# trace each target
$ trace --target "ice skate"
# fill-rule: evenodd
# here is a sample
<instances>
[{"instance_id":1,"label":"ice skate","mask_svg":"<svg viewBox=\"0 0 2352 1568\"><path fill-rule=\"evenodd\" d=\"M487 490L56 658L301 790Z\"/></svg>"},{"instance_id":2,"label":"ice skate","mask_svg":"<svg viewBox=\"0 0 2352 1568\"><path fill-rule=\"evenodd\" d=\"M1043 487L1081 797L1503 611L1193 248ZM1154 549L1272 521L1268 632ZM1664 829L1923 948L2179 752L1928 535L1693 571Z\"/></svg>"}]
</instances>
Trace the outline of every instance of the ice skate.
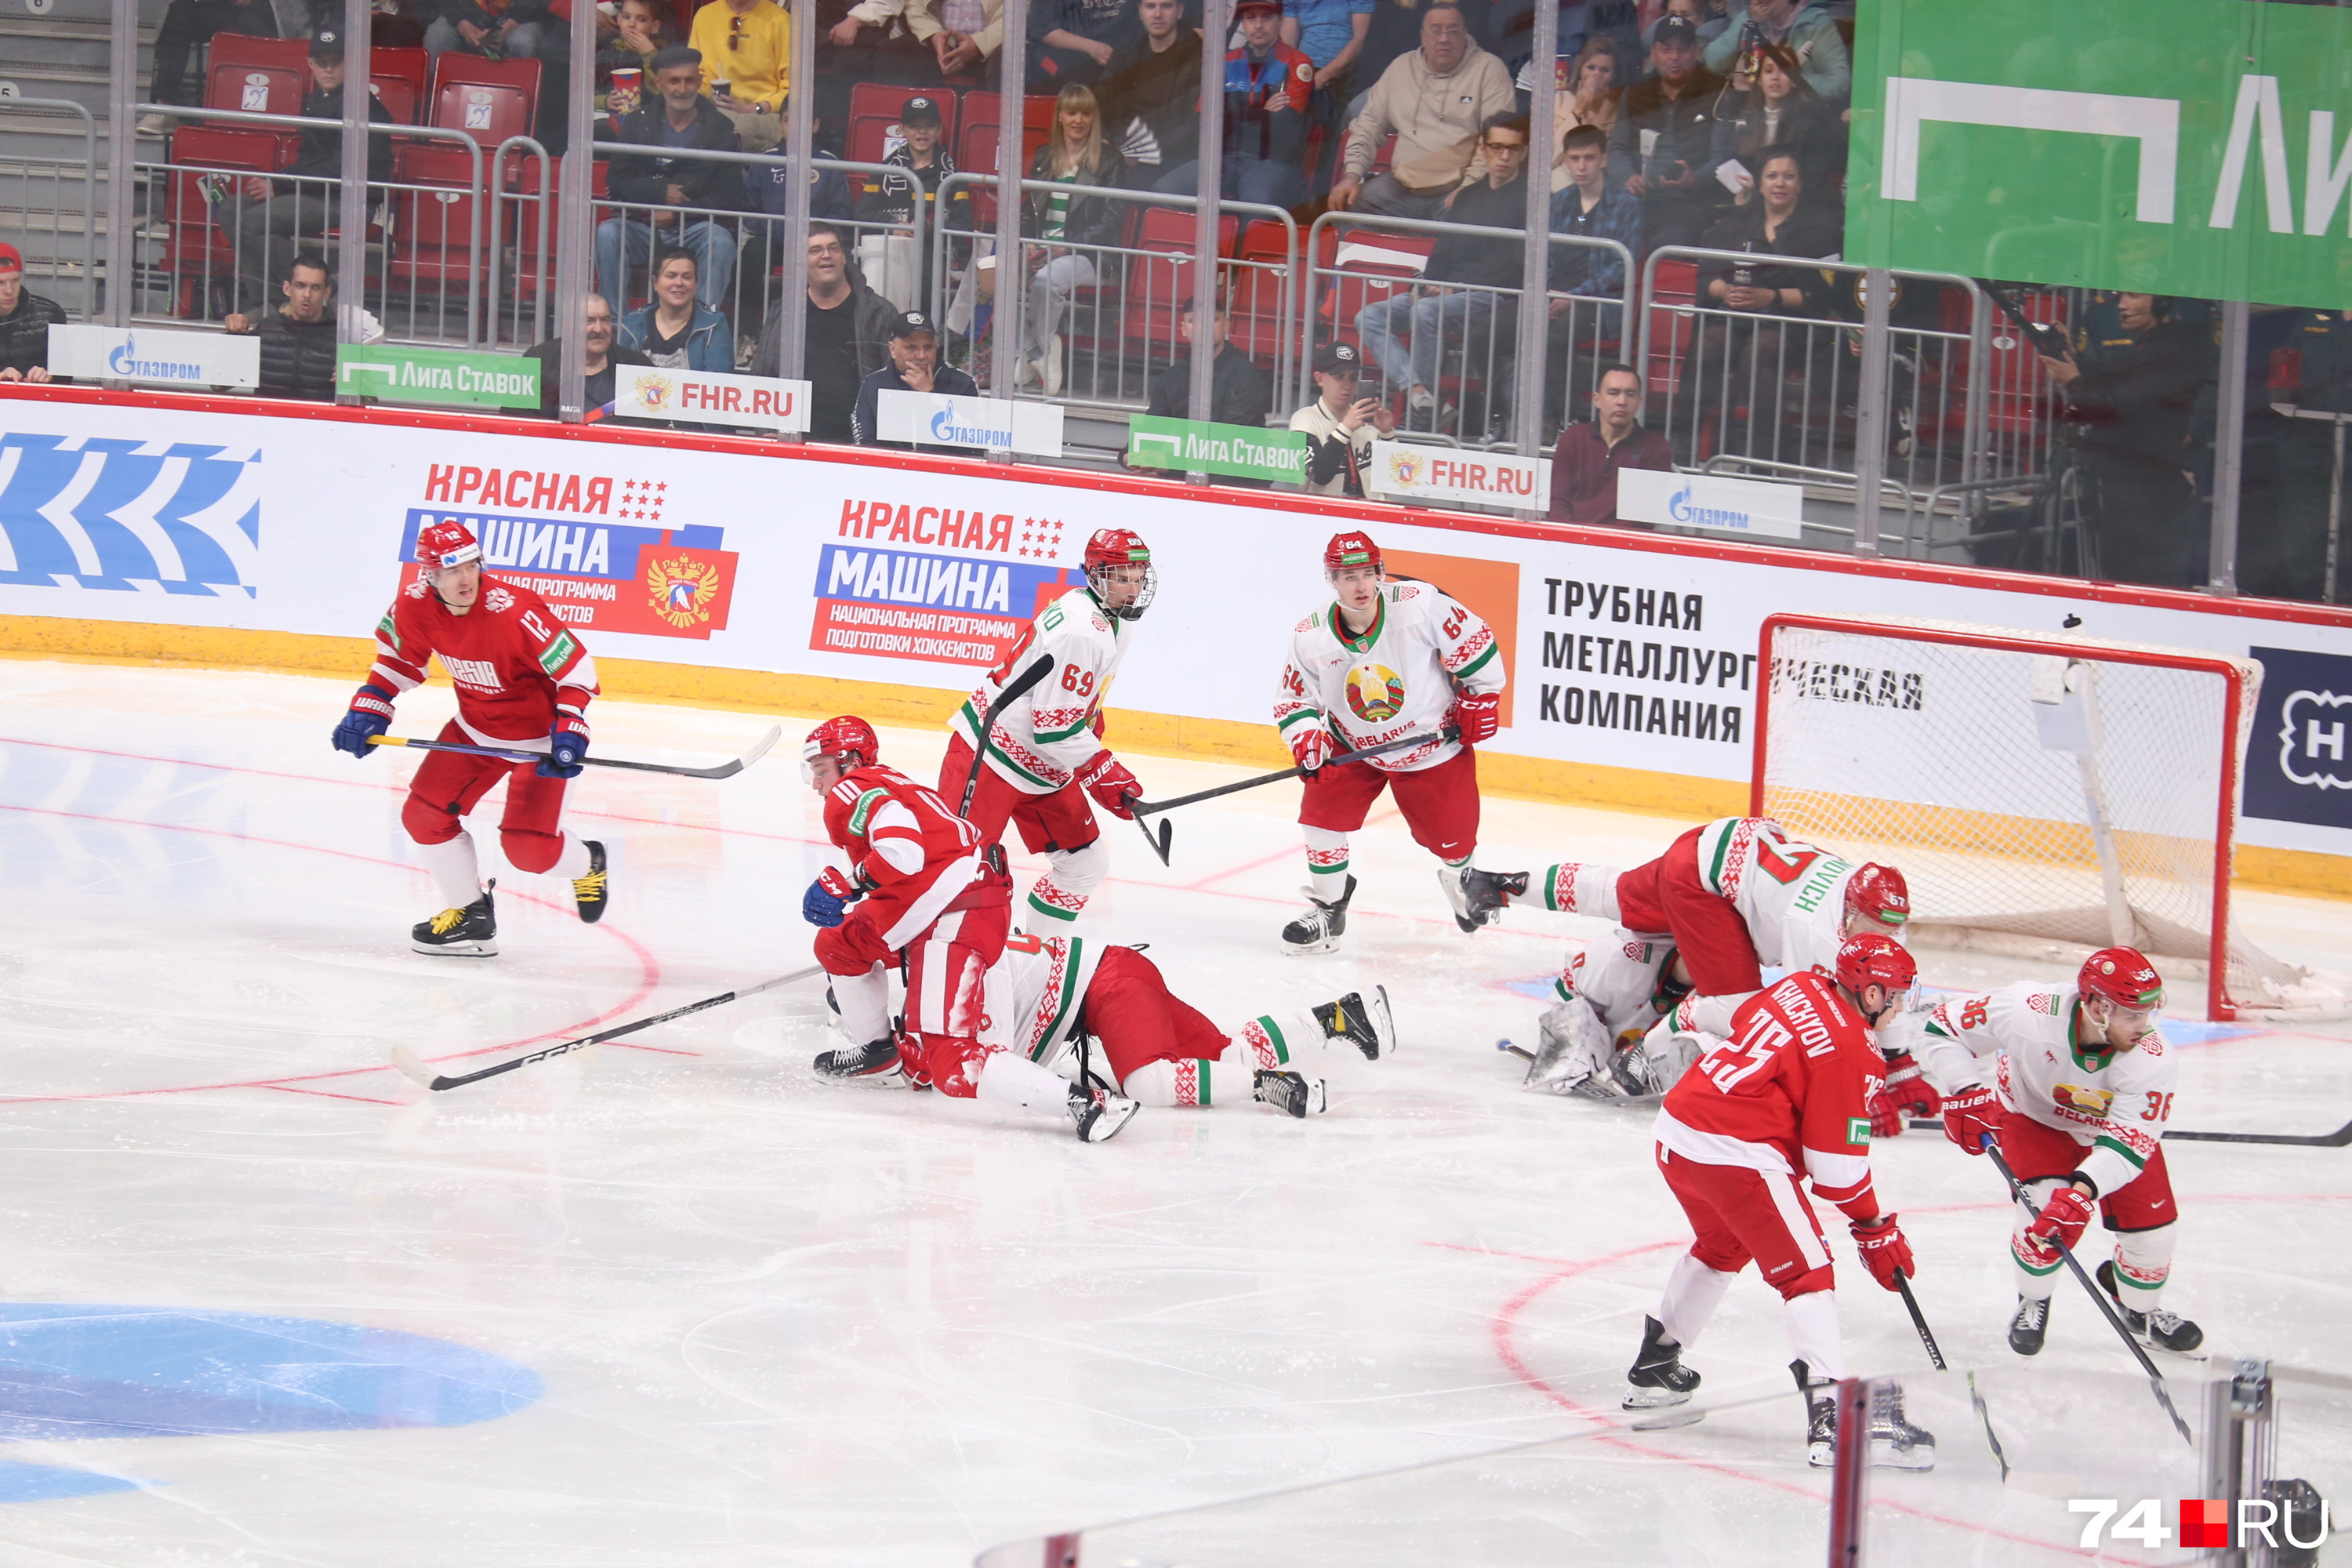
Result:
<instances>
[{"instance_id":1,"label":"ice skate","mask_svg":"<svg viewBox=\"0 0 2352 1568\"><path fill-rule=\"evenodd\" d=\"M1317 1005L1312 1010L1329 1045L1344 1041L1355 1046L1368 1061L1378 1060L1396 1051L1396 1033L1385 988L1376 985L1369 1004L1360 993L1351 993L1333 1002Z\"/></svg>"},{"instance_id":2,"label":"ice skate","mask_svg":"<svg viewBox=\"0 0 2352 1568\"><path fill-rule=\"evenodd\" d=\"M1872 1388L1869 1409L1870 1462L1874 1467L1917 1470L1932 1469L1935 1463L1935 1435L1906 1421L1900 1386L1883 1383Z\"/></svg>"},{"instance_id":3,"label":"ice skate","mask_svg":"<svg viewBox=\"0 0 2352 1568\"><path fill-rule=\"evenodd\" d=\"M2142 1344L2195 1359L2206 1359L2199 1352L2204 1340L2200 1326L2160 1308L2151 1312L2135 1311L2124 1303L2112 1259L2099 1263L2095 1274L2097 1283L2116 1303L2126 1328Z\"/></svg>"},{"instance_id":4,"label":"ice skate","mask_svg":"<svg viewBox=\"0 0 2352 1568\"><path fill-rule=\"evenodd\" d=\"M1668 1346L1664 1343L1664 1330L1656 1317L1645 1317L1643 1340L1635 1361L1626 1374L1630 1388L1620 1407L1628 1411L1645 1411L1685 1404L1701 1384L1701 1374L1679 1363L1680 1345Z\"/></svg>"},{"instance_id":5,"label":"ice skate","mask_svg":"<svg viewBox=\"0 0 2352 1568\"><path fill-rule=\"evenodd\" d=\"M572 883L580 918L585 923L596 923L604 912L608 900L608 877L604 847L600 841L585 840L584 845L591 857L590 869L583 876L572 879Z\"/></svg>"},{"instance_id":6,"label":"ice skate","mask_svg":"<svg viewBox=\"0 0 2352 1568\"><path fill-rule=\"evenodd\" d=\"M1336 952L1346 928L1347 907L1356 889L1357 879L1348 873L1340 899L1328 902L1316 897L1314 888L1304 889L1311 906L1309 910L1287 923L1281 933L1286 951L1297 956Z\"/></svg>"},{"instance_id":7,"label":"ice skate","mask_svg":"<svg viewBox=\"0 0 2352 1568\"><path fill-rule=\"evenodd\" d=\"M1829 1468L1834 1463L1838 1414L1833 1382L1811 1377L1806 1363L1801 1360L1790 1363L1790 1370L1807 1406L1807 1463L1811 1468Z\"/></svg>"},{"instance_id":8,"label":"ice skate","mask_svg":"<svg viewBox=\"0 0 2352 1568\"><path fill-rule=\"evenodd\" d=\"M885 1036L860 1047L846 1047L817 1054L811 1066L820 1078L840 1081L880 1076L898 1070L902 1061L895 1037Z\"/></svg>"},{"instance_id":9,"label":"ice skate","mask_svg":"<svg viewBox=\"0 0 2352 1568\"><path fill-rule=\"evenodd\" d=\"M495 956L498 952L492 890L488 887L477 900L462 908L447 909L412 928L412 948L417 952L443 956Z\"/></svg>"},{"instance_id":10,"label":"ice skate","mask_svg":"<svg viewBox=\"0 0 2352 1568\"><path fill-rule=\"evenodd\" d=\"M1459 931L1470 933L1498 920L1505 891L1524 892L1528 879L1527 873L1496 874L1480 872L1467 865L1458 868L1441 866L1436 873L1451 907Z\"/></svg>"},{"instance_id":11,"label":"ice skate","mask_svg":"<svg viewBox=\"0 0 2352 1568\"><path fill-rule=\"evenodd\" d=\"M1325 1079L1294 1071L1258 1069L1253 1075L1253 1098L1298 1119L1323 1113L1328 1108Z\"/></svg>"},{"instance_id":12,"label":"ice skate","mask_svg":"<svg viewBox=\"0 0 2352 1568\"><path fill-rule=\"evenodd\" d=\"M2050 1304L2049 1298L2034 1299L2021 1297L2017 1310L2009 1324L2008 1338L2010 1347L2018 1354L2031 1356L2040 1353L2045 1340Z\"/></svg>"},{"instance_id":13,"label":"ice skate","mask_svg":"<svg viewBox=\"0 0 2352 1568\"><path fill-rule=\"evenodd\" d=\"M1066 1109L1080 1142L1100 1143L1117 1135L1141 1108L1137 1101L1108 1094L1097 1095L1074 1083L1071 1088Z\"/></svg>"}]
</instances>

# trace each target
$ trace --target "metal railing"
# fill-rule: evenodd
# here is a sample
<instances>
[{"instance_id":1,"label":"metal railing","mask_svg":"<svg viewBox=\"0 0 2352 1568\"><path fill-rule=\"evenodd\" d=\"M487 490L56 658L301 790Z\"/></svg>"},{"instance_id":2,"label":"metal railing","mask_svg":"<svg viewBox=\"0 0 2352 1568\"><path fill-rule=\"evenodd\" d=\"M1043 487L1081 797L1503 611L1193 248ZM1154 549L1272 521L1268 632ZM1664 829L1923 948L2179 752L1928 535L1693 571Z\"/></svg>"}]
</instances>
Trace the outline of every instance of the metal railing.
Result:
<instances>
[{"instance_id":1,"label":"metal railing","mask_svg":"<svg viewBox=\"0 0 2352 1568\"><path fill-rule=\"evenodd\" d=\"M26 238L45 229L51 236L47 265L27 258L26 273L62 279L60 247L73 228L81 236L82 310L67 306L69 314L88 318L97 307L96 224L99 210L97 146L94 118L85 107L70 100L24 97L0 98L0 113L72 114L81 121L84 153L79 160L16 154L0 163L0 231ZM68 184L79 186L79 205L68 205L64 191ZM45 204L35 201L36 189L46 183L50 199ZM4 194L12 183L20 192L17 199L10 202Z\"/></svg>"}]
</instances>

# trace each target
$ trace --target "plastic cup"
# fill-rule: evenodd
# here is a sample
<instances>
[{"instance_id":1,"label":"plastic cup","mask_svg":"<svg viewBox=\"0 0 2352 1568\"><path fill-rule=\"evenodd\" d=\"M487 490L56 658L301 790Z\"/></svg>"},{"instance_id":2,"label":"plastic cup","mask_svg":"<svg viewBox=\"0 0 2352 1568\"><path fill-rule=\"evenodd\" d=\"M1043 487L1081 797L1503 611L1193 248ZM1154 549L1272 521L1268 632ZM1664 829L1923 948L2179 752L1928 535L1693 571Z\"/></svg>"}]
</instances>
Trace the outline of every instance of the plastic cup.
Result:
<instances>
[{"instance_id":1,"label":"plastic cup","mask_svg":"<svg viewBox=\"0 0 2352 1568\"><path fill-rule=\"evenodd\" d=\"M622 68L613 70L607 101L612 111L624 113L635 111L641 100L642 68Z\"/></svg>"}]
</instances>

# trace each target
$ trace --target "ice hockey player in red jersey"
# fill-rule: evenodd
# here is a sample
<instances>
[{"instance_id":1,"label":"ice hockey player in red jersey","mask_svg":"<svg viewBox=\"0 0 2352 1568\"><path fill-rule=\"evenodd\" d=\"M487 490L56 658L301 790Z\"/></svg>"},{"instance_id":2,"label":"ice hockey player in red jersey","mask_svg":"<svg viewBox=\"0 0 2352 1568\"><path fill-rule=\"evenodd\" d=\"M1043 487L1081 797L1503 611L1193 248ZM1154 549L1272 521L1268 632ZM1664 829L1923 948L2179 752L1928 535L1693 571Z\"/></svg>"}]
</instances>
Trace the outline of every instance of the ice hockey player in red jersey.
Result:
<instances>
[{"instance_id":1,"label":"ice hockey player in red jersey","mask_svg":"<svg viewBox=\"0 0 2352 1568\"><path fill-rule=\"evenodd\" d=\"M959 804L983 750L969 816L989 844L1000 841L1008 822L1017 826L1027 849L1045 856L1049 868L1031 888L1024 919L1048 930L1074 922L1108 871L1109 858L1089 801L1120 818L1133 817L1126 802L1143 794L1134 775L1103 742L1102 704L1157 588L1150 549L1132 530L1097 530L1083 552L1086 582L1049 605L950 721L950 740L940 770L939 795ZM1055 660L1054 671L1009 704L999 700L1002 687L1043 657ZM987 744L981 748L978 726L985 710L990 723Z\"/></svg>"},{"instance_id":2,"label":"ice hockey player in red jersey","mask_svg":"<svg viewBox=\"0 0 2352 1568\"><path fill-rule=\"evenodd\" d=\"M843 715L817 726L803 744L803 779L823 799L826 837L843 856L814 881L803 897L803 917L817 927L814 955L829 974L847 1047L820 1054L813 1066L822 1077L841 1079L899 1071L917 1087L1067 1115L1083 1142L1100 1142L1114 1135L1138 1109L1133 1101L1072 1085L1000 1042L985 1041L985 976L1003 951L1009 929L1011 887L1001 851L930 790L878 762L878 739L865 720ZM891 970L904 973L904 1015L894 1029L889 1011Z\"/></svg>"},{"instance_id":3,"label":"ice hockey player in red jersey","mask_svg":"<svg viewBox=\"0 0 2352 1568\"><path fill-rule=\"evenodd\" d=\"M1362 531L1349 531L1328 540L1322 564L1335 597L1293 628L1273 708L1274 721L1305 774L1299 817L1306 841L1309 908L1280 933L1285 951L1303 955L1338 949L1357 881L1349 870L1349 837L1384 791L1391 793L1415 841L1441 859L1438 878L1461 931L1471 932L1493 917L1473 910L1481 874L1473 868L1481 811L1475 748L1496 735L1507 676L1492 630L1472 611L1427 583L1387 581L1381 550ZM1357 762L1330 765L1335 756L1419 735L1427 742Z\"/></svg>"},{"instance_id":4,"label":"ice hockey player in red jersey","mask_svg":"<svg viewBox=\"0 0 2352 1568\"><path fill-rule=\"evenodd\" d=\"M376 662L331 738L334 747L364 759L391 723L397 696L423 683L428 660L437 655L456 688L459 712L438 734L441 741L540 753L536 763L431 752L413 777L401 817L440 890L444 910L412 929L417 952L489 957L497 952L494 904L478 873L475 846L461 822L502 778L508 785L500 827L500 848L513 868L568 879L581 920L593 923L606 908L610 889L604 846L569 835L559 826L567 782L581 774L590 739L583 709L598 691L595 665L577 637L530 588L485 574L476 535L454 517L421 526L415 549L423 570L378 623Z\"/></svg>"},{"instance_id":5,"label":"ice hockey player in red jersey","mask_svg":"<svg viewBox=\"0 0 2352 1568\"><path fill-rule=\"evenodd\" d=\"M1970 1154L1980 1154L1989 1131L2040 1212L2030 1219L2020 1214L2011 1237L2019 1301L2008 1332L2012 1350L2030 1356L2043 1348L2054 1277L2063 1262L2051 1238L2075 1248L2095 1207L2116 1237L2113 1258L2097 1264L2096 1281L2116 1301L2132 1332L2145 1343L2186 1355L2204 1341L2200 1326L2158 1305L2170 1273L2179 1210L2160 1142L2174 1099L2178 1063L2156 1026L2165 994L2158 972L2139 951L2118 945L2092 953L2071 986L2023 981L1988 994L1953 998L1903 1021L1918 1035L1917 1055L1948 1094L1943 1110L1948 1136Z\"/></svg>"},{"instance_id":6,"label":"ice hockey player in red jersey","mask_svg":"<svg viewBox=\"0 0 2352 1568\"><path fill-rule=\"evenodd\" d=\"M1809 1405L1809 1463L1826 1467L1834 1452L1836 1406L1828 1386L1846 1375L1830 1254L1799 1180L1845 1213L1861 1258L1881 1286L1895 1290L1896 1271L1916 1272L1895 1215L1880 1208L1869 1162L1870 1103L1884 1073L1872 1028L1913 985L1916 967L1905 949L1882 935L1847 938L1836 952L1834 978L1809 971L1793 973L1741 1005L1731 1017L1729 1037L1717 1041L1666 1095L1655 1124L1655 1161L1696 1234L1693 1247L1677 1260L1629 1374L1628 1410L1683 1403L1701 1380L1678 1359L1702 1331L1732 1279L1750 1259L1783 1299L1786 1328L1797 1358L1790 1368ZM1898 1392L1874 1394L1870 1420L1873 1462L1909 1469L1933 1466L1933 1436L1904 1420Z\"/></svg>"}]
</instances>

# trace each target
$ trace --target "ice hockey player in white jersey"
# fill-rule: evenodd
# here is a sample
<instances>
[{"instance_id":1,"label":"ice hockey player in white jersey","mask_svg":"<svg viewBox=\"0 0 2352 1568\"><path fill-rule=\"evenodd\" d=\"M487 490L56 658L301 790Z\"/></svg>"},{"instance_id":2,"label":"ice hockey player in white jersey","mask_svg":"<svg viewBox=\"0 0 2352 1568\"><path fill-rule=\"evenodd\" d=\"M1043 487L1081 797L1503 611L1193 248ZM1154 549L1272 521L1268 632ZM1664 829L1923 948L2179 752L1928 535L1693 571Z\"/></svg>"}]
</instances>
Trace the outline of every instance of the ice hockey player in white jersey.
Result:
<instances>
[{"instance_id":1,"label":"ice hockey player in white jersey","mask_svg":"<svg viewBox=\"0 0 2352 1568\"><path fill-rule=\"evenodd\" d=\"M1301 621L1293 632L1274 708L1276 724L1305 774L1299 820L1306 838L1310 909L1284 927L1282 941L1294 954L1336 951L1357 881L1349 868L1349 838L1384 789L1391 792L1415 841L1440 858L1439 879L1461 931L1473 931L1494 917L1472 912L1478 875L1473 868L1480 812L1475 748L1496 734L1507 675L1492 630L1470 610L1427 583L1386 581L1381 553L1366 533L1350 530L1330 539L1323 564L1337 598ZM1334 766L1333 757L1421 734L1428 742ZM1459 740L1441 736L1449 726Z\"/></svg>"},{"instance_id":2,"label":"ice hockey player in white jersey","mask_svg":"<svg viewBox=\"0 0 2352 1568\"><path fill-rule=\"evenodd\" d=\"M1543 1044L1525 1082L1530 1089L1600 1099L1663 1093L1696 1056L1694 1037L1725 1036L1732 1011L1763 985L1763 967L1832 973L1840 945L1852 935L1900 936L1910 914L1906 883L1895 867L1854 862L1792 837L1769 818L1728 817L1688 829L1659 858L1627 870L1582 861L1554 864L1540 873L1481 876L1481 908L1522 905L1616 921L1612 935L1576 949L1555 986L1560 1001L1540 1021ZM1933 1116L1939 1105L1912 1060L1889 1060L1885 1102L1874 1108L1874 1126L1893 1136L1908 1110Z\"/></svg>"},{"instance_id":3,"label":"ice hockey player in white jersey","mask_svg":"<svg viewBox=\"0 0 2352 1568\"><path fill-rule=\"evenodd\" d=\"M990 735L968 816L988 844L1001 841L1008 822L1016 825L1027 849L1045 856L1049 868L1029 889L1025 921L1056 930L1076 921L1108 870L1108 853L1088 800L1120 818L1132 818L1127 801L1142 795L1140 784L1103 742L1102 707L1118 668L1136 636L1133 628L1157 592L1150 549L1131 530L1105 528L1093 534L1083 555L1087 582L1044 608L1005 659L992 669L950 721L950 738L936 793L951 805L962 800L979 747L978 725L1005 684L1045 656L1055 660L1052 673L1000 710L989 713Z\"/></svg>"},{"instance_id":4,"label":"ice hockey player in white jersey","mask_svg":"<svg viewBox=\"0 0 2352 1568\"><path fill-rule=\"evenodd\" d=\"M987 975L984 1043L1000 1044L1076 1080L1087 1072L1111 1092L1146 1106L1209 1108L1260 1102L1301 1119L1328 1110L1327 1082L1316 1065L1323 1048L1352 1047L1372 1061L1394 1052L1396 1035L1385 991L1376 986L1369 998L1356 993L1311 1007L1275 1008L1227 1032L1171 993L1158 967L1139 949L1056 933L1013 937Z\"/></svg>"},{"instance_id":5,"label":"ice hockey player in white jersey","mask_svg":"<svg viewBox=\"0 0 2352 1568\"><path fill-rule=\"evenodd\" d=\"M2158 972L2140 952L2118 945L2093 953L2070 986L2024 982L1984 994L1951 999L1905 1021L1923 1067L1943 1090L1947 1134L1970 1154L1981 1154L1989 1133L2039 1210L2032 1218L2021 1213L2011 1236L2019 1301L2008 1332L2012 1350L2030 1356L2042 1349L2055 1275L2063 1264L2052 1240L2075 1247L2095 1206L2116 1238L2112 1258L2098 1264L2095 1279L2120 1307L2126 1324L2140 1341L2180 1354L2194 1352L2204 1340L2199 1326L2159 1306L2174 1252L2178 1208L2160 1142L2173 1107L2178 1064L2157 1027L2165 995Z\"/></svg>"}]
</instances>

